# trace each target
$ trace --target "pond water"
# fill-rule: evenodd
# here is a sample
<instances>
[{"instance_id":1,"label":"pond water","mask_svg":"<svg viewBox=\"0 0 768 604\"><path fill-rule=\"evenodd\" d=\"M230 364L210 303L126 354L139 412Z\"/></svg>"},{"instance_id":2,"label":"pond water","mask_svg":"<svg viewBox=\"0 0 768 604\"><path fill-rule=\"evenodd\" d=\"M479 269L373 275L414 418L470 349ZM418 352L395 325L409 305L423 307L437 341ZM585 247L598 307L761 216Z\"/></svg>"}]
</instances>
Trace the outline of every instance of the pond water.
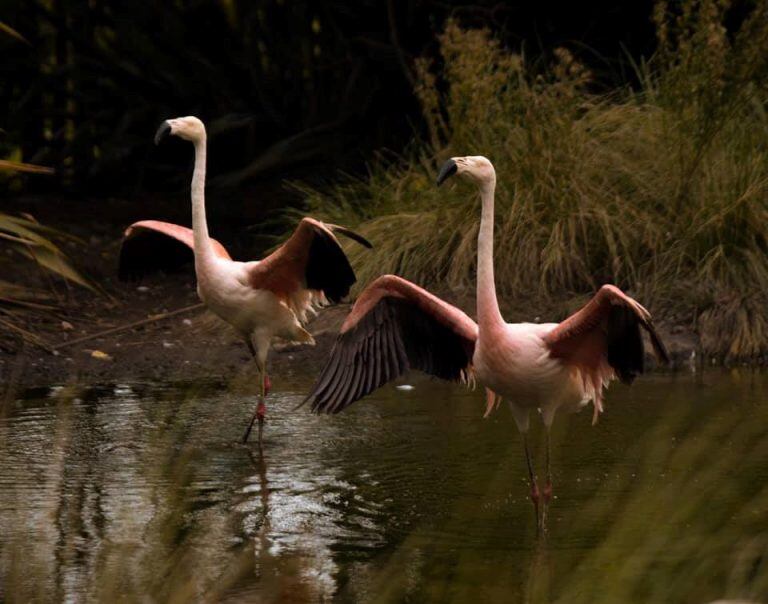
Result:
<instances>
[{"instance_id":1,"label":"pond water","mask_svg":"<svg viewBox=\"0 0 768 604\"><path fill-rule=\"evenodd\" d=\"M691 374L649 375L630 388L614 385L607 396L607 411L593 428L590 411L557 417L552 437L555 492L546 539L537 538L520 438L507 407L484 421L482 393L412 375L410 391L387 386L337 417L319 416L295 409L312 378L292 378L273 385L262 454L254 443L245 447L238 442L256 400L252 393L224 382L110 384L29 389L0 407L0 601L89 601L419 602L707 602L723 598L768 601L768 374L750 369ZM531 433L540 468L543 461L541 427Z\"/></svg>"}]
</instances>

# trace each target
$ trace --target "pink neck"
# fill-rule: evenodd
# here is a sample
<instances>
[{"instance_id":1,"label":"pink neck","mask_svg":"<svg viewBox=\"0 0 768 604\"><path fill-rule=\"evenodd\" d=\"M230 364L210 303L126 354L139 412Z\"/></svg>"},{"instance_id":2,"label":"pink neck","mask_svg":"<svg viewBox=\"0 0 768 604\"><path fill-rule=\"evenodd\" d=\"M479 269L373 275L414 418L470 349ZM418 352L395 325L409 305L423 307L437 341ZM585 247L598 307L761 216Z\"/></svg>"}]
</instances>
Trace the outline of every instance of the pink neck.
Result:
<instances>
[{"instance_id":1,"label":"pink neck","mask_svg":"<svg viewBox=\"0 0 768 604\"><path fill-rule=\"evenodd\" d=\"M192 218L194 241L195 266L198 273L206 265L208 260L214 257L212 245L209 237L206 218L204 193L206 176L206 137L194 142L195 154L195 161L191 187L192 211Z\"/></svg>"},{"instance_id":2,"label":"pink neck","mask_svg":"<svg viewBox=\"0 0 768 604\"><path fill-rule=\"evenodd\" d=\"M499 309L495 286L493 257L494 204L495 176L491 181L482 183L480 187L482 210L478 239L477 292L477 305L478 323L480 331L496 327L504 322Z\"/></svg>"}]
</instances>

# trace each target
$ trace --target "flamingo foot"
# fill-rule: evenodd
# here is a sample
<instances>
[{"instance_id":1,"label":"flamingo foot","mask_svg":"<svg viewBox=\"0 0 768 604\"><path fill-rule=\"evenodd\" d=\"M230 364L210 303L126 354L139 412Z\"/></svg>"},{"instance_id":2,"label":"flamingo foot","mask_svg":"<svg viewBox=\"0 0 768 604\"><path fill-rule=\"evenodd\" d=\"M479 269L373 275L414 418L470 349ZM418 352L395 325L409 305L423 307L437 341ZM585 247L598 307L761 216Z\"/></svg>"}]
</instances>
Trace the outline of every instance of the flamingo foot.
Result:
<instances>
[{"instance_id":1,"label":"flamingo foot","mask_svg":"<svg viewBox=\"0 0 768 604\"><path fill-rule=\"evenodd\" d=\"M266 407L262 397L258 403L255 411L246 430L242 440L243 444L247 442L255 422L258 419L259 428L258 433L258 441L260 445L262 440L263 425L265 420L266 411ZM264 374L263 389L263 397L267 396L271 388L271 381L266 373Z\"/></svg>"},{"instance_id":2,"label":"flamingo foot","mask_svg":"<svg viewBox=\"0 0 768 604\"><path fill-rule=\"evenodd\" d=\"M257 419L259 424L259 442L261 442L262 433L264 420L266 412L266 407L263 401L260 400L246 430L242 440L243 444L247 443L250 434L252 430L253 426Z\"/></svg>"},{"instance_id":3,"label":"flamingo foot","mask_svg":"<svg viewBox=\"0 0 768 604\"><path fill-rule=\"evenodd\" d=\"M530 498L533 504L536 521L537 535L541 535L542 528L540 516L539 511L539 504L541 496L538 486L534 481L531 486Z\"/></svg>"},{"instance_id":4,"label":"flamingo foot","mask_svg":"<svg viewBox=\"0 0 768 604\"><path fill-rule=\"evenodd\" d=\"M545 505L551 501L553 494L553 490L551 481L547 480L542 493L543 498Z\"/></svg>"},{"instance_id":5,"label":"flamingo foot","mask_svg":"<svg viewBox=\"0 0 768 604\"><path fill-rule=\"evenodd\" d=\"M531 501L535 504L533 505L538 505L541 498L541 495L537 484L533 483L531 487L531 491L530 495Z\"/></svg>"}]
</instances>

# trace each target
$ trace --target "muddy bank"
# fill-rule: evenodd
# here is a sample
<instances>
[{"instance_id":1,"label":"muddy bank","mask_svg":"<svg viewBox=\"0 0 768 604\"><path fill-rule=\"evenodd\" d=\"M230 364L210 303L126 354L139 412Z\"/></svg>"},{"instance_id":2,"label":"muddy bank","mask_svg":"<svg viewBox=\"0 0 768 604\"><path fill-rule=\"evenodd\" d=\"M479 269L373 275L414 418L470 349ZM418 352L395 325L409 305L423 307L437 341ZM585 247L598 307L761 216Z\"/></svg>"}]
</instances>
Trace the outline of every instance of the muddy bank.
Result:
<instances>
[{"instance_id":1,"label":"muddy bank","mask_svg":"<svg viewBox=\"0 0 768 604\"><path fill-rule=\"evenodd\" d=\"M184 380L205 377L228 378L245 371L255 372L246 346L231 328L200 307L194 289L180 277L169 282L148 284L135 287L135 292L124 292L125 299L113 302L102 310L74 308L56 318L37 319L39 324L28 325L50 350L28 342L12 350L0 351L0 384L41 385L56 383L85 383L142 380ZM288 375L297 367L304 372L316 370L327 355L337 332L351 306L344 304L322 310L311 322L309 328L316 337L316 346L277 345L270 356L269 368L274 377Z\"/></svg>"},{"instance_id":2,"label":"muddy bank","mask_svg":"<svg viewBox=\"0 0 768 604\"><path fill-rule=\"evenodd\" d=\"M79 222L66 204L43 199L17 200L11 209L16 212L32 212L36 218L79 237L83 243L66 242L65 249L75 263L104 290L100 294L52 283L25 261L3 263L3 279L49 293L53 310L15 315L16 324L34 336L38 343L24 342L19 333L0 327L0 395L21 386L74 382L85 383L143 380L184 380L205 377L229 379L241 375L245 381L256 374L245 345L229 327L199 307L173 315L177 310L199 306L192 267L176 275L154 275L139 283L122 283L115 278L121 233L127 224L140 217L137 208L126 200L101 200L94 202L92 220ZM269 358L269 373L277 380L294 372L311 373L319 370L351 305L343 304L323 309L307 326L317 341L316 346L276 346ZM666 325L662 319L658 324L676 367L687 367L698 360L699 338L684 326ZM252 236L242 240L242 222L237 227L218 225L215 233L230 249L237 258L258 257L265 251ZM189 206L180 200L158 200L152 217L183 221ZM472 315L474 310L473 292L436 292Z\"/></svg>"},{"instance_id":3,"label":"muddy bank","mask_svg":"<svg viewBox=\"0 0 768 604\"><path fill-rule=\"evenodd\" d=\"M58 315L34 319L39 322L28 325L52 351L27 343L13 351L0 352L0 382L9 387L63 383L86 383L143 380L189 380L204 377L228 379L239 376L246 380L255 374L247 348L229 327L199 306L191 274L149 280L141 284L112 284L112 299L95 299L91 296L84 296ZM341 325L350 308L350 303L322 309L307 326L317 341L315 346L277 345L269 358L269 372L275 381L294 372L311 373L318 371L325 360ZM698 341L694 334L683 330L665 328L662 322L661 328L676 368L689 367L696 356ZM89 336L115 330L96 337Z\"/></svg>"}]
</instances>

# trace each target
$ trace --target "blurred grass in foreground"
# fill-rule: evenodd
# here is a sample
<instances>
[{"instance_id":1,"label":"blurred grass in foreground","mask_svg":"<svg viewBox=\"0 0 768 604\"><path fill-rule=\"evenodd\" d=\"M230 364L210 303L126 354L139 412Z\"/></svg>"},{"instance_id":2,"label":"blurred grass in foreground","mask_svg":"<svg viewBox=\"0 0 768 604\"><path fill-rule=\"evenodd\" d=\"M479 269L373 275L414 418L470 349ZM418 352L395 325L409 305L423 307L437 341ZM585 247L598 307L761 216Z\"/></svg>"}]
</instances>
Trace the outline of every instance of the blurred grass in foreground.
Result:
<instances>
[{"instance_id":1,"label":"blurred grass in foreground","mask_svg":"<svg viewBox=\"0 0 768 604\"><path fill-rule=\"evenodd\" d=\"M449 156L482 154L494 161L498 176L496 199L496 260L498 289L512 318L531 318L531 305L543 316L562 317L606 281L628 289L669 322L699 329L706 353L733 359L768 355L768 118L766 112L768 73L768 26L764 2L750 3L739 23L729 2L687 0L672 4L659 1L655 13L659 50L650 62L637 66L641 89L624 88L596 94L591 74L561 48L547 69L501 47L486 30L467 30L450 21L440 37L442 63L434 66L423 60L416 63L417 93L429 126L427 136L404 157L381 157L371 165L368 179L348 181L326 192L307 190L310 210L334 221L355 226L377 245L373 253L351 251L363 285L383 272L398 273L428 287L445 287L472 292L479 207L470 185L434 186L438 164Z\"/></svg>"},{"instance_id":2,"label":"blurred grass in foreground","mask_svg":"<svg viewBox=\"0 0 768 604\"><path fill-rule=\"evenodd\" d=\"M768 591L768 556L765 410L768 380L762 372L736 370L699 376L664 376L612 394L612 412L593 430L587 413L563 417L554 430L556 499L551 509L549 542L536 543L519 439L510 436L511 417L482 421L477 395L447 385L421 381L407 412L398 391L384 392L377 402L329 422L308 414L290 415L301 388L280 403L264 455L236 444L243 408L236 383L138 384L89 388L73 385L7 407L0 434L4 473L0 481L0 599L13 603L87 598L94 601L433 602L495 601L546 602L707 602L721 598L763 602ZM359 547L361 537L370 529L386 541L378 546Z\"/></svg>"}]
</instances>

